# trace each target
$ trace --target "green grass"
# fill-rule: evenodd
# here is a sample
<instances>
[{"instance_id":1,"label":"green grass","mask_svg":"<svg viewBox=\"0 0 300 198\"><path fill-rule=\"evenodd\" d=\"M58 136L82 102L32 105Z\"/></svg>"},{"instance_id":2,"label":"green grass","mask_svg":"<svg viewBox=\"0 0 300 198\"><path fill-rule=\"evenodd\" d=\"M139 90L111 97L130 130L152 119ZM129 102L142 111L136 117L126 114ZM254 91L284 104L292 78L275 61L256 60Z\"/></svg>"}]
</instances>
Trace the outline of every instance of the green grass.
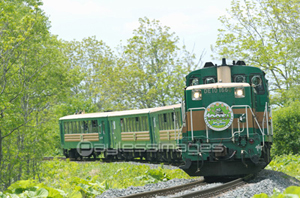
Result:
<instances>
[{"instance_id":1,"label":"green grass","mask_svg":"<svg viewBox=\"0 0 300 198\"><path fill-rule=\"evenodd\" d=\"M189 176L179 169L174 170L164 169L163 166L156 169L152 169L146 165L134 165L127 163L107 163L95 162L81 163L57 160L47 161L41 163L41 171L37 173L35 179L19 181L13 184L3 193L0 192L0 198L6 198L8 194L11 197L49 197L58 198L71 197L69 198L94 197L102 193L108 189L113 188L126 188L130 186L142 186L149 183L155 183L172 179L177 178L192 179ZM272 161L266 168L270 170L279 171L296 178L300 180L300 155L285 155L275 157ZM287 194L300 195L300 187L288 187L284 193L275 192L271 197L265 194L254 195L255 198L276 197L288 197Z\"/></svg>"},{"instance_id":2,"label":"green grass","mask_svg":"<svg viewBox=\"0 0 300 198\"><path fill-rule=\"evenodd\" d=\"M127 163L105 163L97 162L81 163L57 160L47 161L42 163L40 172L36 177L40 179L35 179L19 181L11 185L5 193L6 195L10 195L14 194L20 197L31 197L35 196L35 193L39 193L39 197L57 197L55 198L64 197L93 197L102 193L108 189L113 188L126 188L130 186L142 186L151 183L156 183L161 181L165 181L176 178L191 179L188 175L181 170L177 169L173 170L165 169L162 166L156 169L152 169L146 165L134 165ZM5 195L0 193L0 198ZM31 192L31 196L27 195Z\"/></svg>"}]
</instances>

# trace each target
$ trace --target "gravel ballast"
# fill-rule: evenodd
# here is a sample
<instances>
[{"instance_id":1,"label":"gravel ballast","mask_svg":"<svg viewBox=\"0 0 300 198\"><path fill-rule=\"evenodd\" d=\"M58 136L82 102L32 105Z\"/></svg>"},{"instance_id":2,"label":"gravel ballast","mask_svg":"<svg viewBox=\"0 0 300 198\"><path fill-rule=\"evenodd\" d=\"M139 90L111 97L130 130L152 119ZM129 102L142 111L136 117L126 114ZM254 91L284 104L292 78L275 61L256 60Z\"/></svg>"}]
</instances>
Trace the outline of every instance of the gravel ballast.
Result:
<instances>
[{"instance_id":1,"label":"gravel ballast","mask_svg":"<svg viewBox=\"0 0 300 198\"><path fill-rule=\"evenodd\" d=\"M130 195L133 194L139 193L156 190L160 189L167 188L179 185L185 184L196 181L197 180L179 179L173 179L165 182L161 182L154 184L147 184L144 186L134 187L132 186L125 189L110 189L101 194L102 195L97 196L97 198L112 198Z\"/></svg>"},{"instance_id":2,"label":"gravel ballast","mask_svg":"<svg viewBox=\"0 0 300 198\"><path fill-rule=\"evenodd\" d=\"M269 195L272 195L275 188L281 192L283 192L287 187L292 186L298 186L300 185L300 181L293 177L287 175L283 173L270 170L262 170L254 179L250 181L244 186L223 194L222 194L216 197L221 198L234 198L232 197L246 198L254 196L256 194L265 193Z\"/></svg>"},{"instance_id":3,"label":"gravel ballast","mask_svg":"<svg viewBox=\"0 0 300 198\"><path fill-rule=\"evenodd\" d=\"M262 170L254 179L250 181L245 185L229 192L216 196L219 198L226 198L239 197L246 198L251 197L256 194L265 193L272 196L274 188L275 188L282 192L284 191L284 189L290 186L299 186L300 182L296 179L283 173L270 170ZM155 190L181 185L196 181L192 179L174 179L165 182L161 182L154 184L148 184L144 186L134 187L132 186L126 189L111 189L106 191L102 194L96 197L99 198L111 198L118 197ZM193 189L170 196L159 196L156 198L163 198L182 195L183 194L190 193L193 191L200 190L213 187L222 184L220 183L212 183L206 185L200 186ZM175 166L164 165L163 168L174 169L179 168ZM153 168L161 167L161 165L149 164L142 164L147 165ZM133 164L141 165L141 163L133 162L129 162Z\"/></svg>"}]
</instances>

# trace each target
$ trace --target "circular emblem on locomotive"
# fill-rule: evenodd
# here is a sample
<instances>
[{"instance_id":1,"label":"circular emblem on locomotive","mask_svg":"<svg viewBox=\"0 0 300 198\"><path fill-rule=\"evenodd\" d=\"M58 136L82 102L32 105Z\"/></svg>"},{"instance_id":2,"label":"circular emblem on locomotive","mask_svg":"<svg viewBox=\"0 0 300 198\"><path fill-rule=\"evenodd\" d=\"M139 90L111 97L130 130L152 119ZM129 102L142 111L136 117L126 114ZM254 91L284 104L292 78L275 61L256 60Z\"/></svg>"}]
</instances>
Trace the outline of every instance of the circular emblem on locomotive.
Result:
<instances>
[{"instance_id":1,"label":"circular emblem on locomotive","mask_svg":"<svg viewBox=\"0 0 300 198\"><path fill-rule=\"evenodd\" d=\"M230 106L227 104L223 102L214 102L207 106L206 110L205 108L204 118L205 122L208 127L213 130L220 131L227 129L232 123L234 117L233 112Z\"/></svg>"}]
</instances>

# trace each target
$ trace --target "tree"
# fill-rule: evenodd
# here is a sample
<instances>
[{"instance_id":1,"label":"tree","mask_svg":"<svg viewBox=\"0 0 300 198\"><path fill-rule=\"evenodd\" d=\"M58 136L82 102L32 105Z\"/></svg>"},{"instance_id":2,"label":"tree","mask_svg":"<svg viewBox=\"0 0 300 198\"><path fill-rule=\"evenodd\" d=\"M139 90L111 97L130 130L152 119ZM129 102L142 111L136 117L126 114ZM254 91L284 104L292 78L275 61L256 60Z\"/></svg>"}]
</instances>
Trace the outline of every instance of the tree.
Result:
<instances>
[{"instance_id":1,"label":"tree","mask_svg":"<svg viewBox=\"0 0 300 198\"><path fill-rule=\"evenodd\" d=\"M268 74L271 81L272 90L282 93L295 85L299 84L299 69L298 65L299 61L299 50L300 34L298 30L300 26L300 17L298 13L300 12L300 5L298 0L246 0L242 1L232 1L232 6L229 12L229 16L222 16L220 19L226 29L219 29L219 33L216 44L211 48L219 57L225 57L233 59L243 59L250 65L259 66Z\"/></svg>"},{"instance_id":2,"label":"tree","mask_svg":"<svg viewBox=\"0 0 300 198\"><path fill-rule=\"evenodd\" d=\"M178 47L179 38L174 33L170 33L170 28L165 26L161 26L160 22L156 19L151 21L147 18L139 18L140 25L139 28L133 31L134 36L126 41L128 44L120 48L121 53L120 56L121 61L118 61L118 65L115 72L118 72L114 84L116 89L114 97L124 108L146 108L169 105L180 102L183 94L184 82L185 75L196 68L195 55L188 52L183 45L182 49Z\"/></svg>"},{"instance_id":3,"label":"tree","mask_svg":"<svg viewBox=\"0 0 300 198\"><path fill-rule=\"evenodd\" d=\"M195 57L186 50L184 46L180 49L177 45L179 40L174 33L169 33L170 28L164 27L156 20L150 21L148 18L140 19L140 27L133 32L134 36L127 41L128 44L119 46L117 55L102 41L92 37L86 38L81 41L75 41L69 42L69 47L67 53L72 68L80 67L82 80L80 84L72 89L73 93L72 100L76 100L76 106L72 107L74 111L84 108L87 111L95 110L99 111L132 109L141 108L147 108L159 106L163 106L180 102L182 96L184 85L184 78L187 73L198 66L194 63Z\"/></svg>"},{"instance_id":4,"label":"tree","mask_svg":"<svg viewBox=\"0 0 300 198\"><path fill-rule=\"evenodd\" d=\"M79 68L80 72L79 78L81 81L79 84L72 88L72 96L67 103L72 105L71 109L73 112L68 113L73 113L80 110L85 110L85 112L104 111L110 109L113 99L110 94L112 89L109 86L111 79L115 77L113 69L114 70L116 58L113 53L111 49L101 40L97 40L95 36L92 37L85 38L81 41L75 41L67 42L68 47L65 52L68 57L71 68Z\"/></svg>"},{"instance_id":5,"label":"tree","mask_svg":"<svg viewBox=\"0 0 300 198\"><path fill-rule=\"evenodd\" d=\"M16 181L20 179L35 175L38 168L38 161L40 161L43 154L49 147L48 139L51 139L53 127L50 123L55 116L51 115L51 107L67 95L68 91L74 82L70 77L77 72L69 68L62 50L64 47L63 43L49 33L49 22L40 8L41 3L38 0L18 1L0 1L0 189L4 189L9 186L12 181Z\"/></svg>"}]
</instances>

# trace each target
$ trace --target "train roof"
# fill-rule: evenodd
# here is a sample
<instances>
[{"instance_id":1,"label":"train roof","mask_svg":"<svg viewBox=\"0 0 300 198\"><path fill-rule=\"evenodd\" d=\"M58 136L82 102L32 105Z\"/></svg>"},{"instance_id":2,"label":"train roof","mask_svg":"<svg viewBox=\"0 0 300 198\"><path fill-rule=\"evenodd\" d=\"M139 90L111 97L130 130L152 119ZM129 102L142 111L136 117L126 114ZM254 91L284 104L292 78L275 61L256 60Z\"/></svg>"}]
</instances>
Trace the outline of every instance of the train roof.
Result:
<instances>
[{"instance_id":1,"label":"train roof","mask_svg":"<svg viewBox=\"0 0 300 198\"><path fill-rule=\"evenodd\" d=\"M166 110L170 110L174 108L180 108L181 106L181 104L177 104L173 105L160 107L151 108L134 110L116 111L110 112L106 112L90 113L78 114L65 116L60 118L59 120L69 120L76 119L93 118L108 117L123 116L141 114L152 113Z\"/></svg>"},{"instance_id":2,"label":"train roof","mask_svg":"<svg viewBox=\"0 0 300 198\"><path fill-rule=\"evenodd\" d=\"M233 70L237 70L241 73L265 73L259 67L244 65L226 65L224 66L228 66ZM200 69L191 72L185 77L188 78L190 76L197 74L203 73L204 75L207 71L216 70L217 67L221 67L219 66L212 66L210 67L204 67Z\"/></svg>"}]
</instances>

